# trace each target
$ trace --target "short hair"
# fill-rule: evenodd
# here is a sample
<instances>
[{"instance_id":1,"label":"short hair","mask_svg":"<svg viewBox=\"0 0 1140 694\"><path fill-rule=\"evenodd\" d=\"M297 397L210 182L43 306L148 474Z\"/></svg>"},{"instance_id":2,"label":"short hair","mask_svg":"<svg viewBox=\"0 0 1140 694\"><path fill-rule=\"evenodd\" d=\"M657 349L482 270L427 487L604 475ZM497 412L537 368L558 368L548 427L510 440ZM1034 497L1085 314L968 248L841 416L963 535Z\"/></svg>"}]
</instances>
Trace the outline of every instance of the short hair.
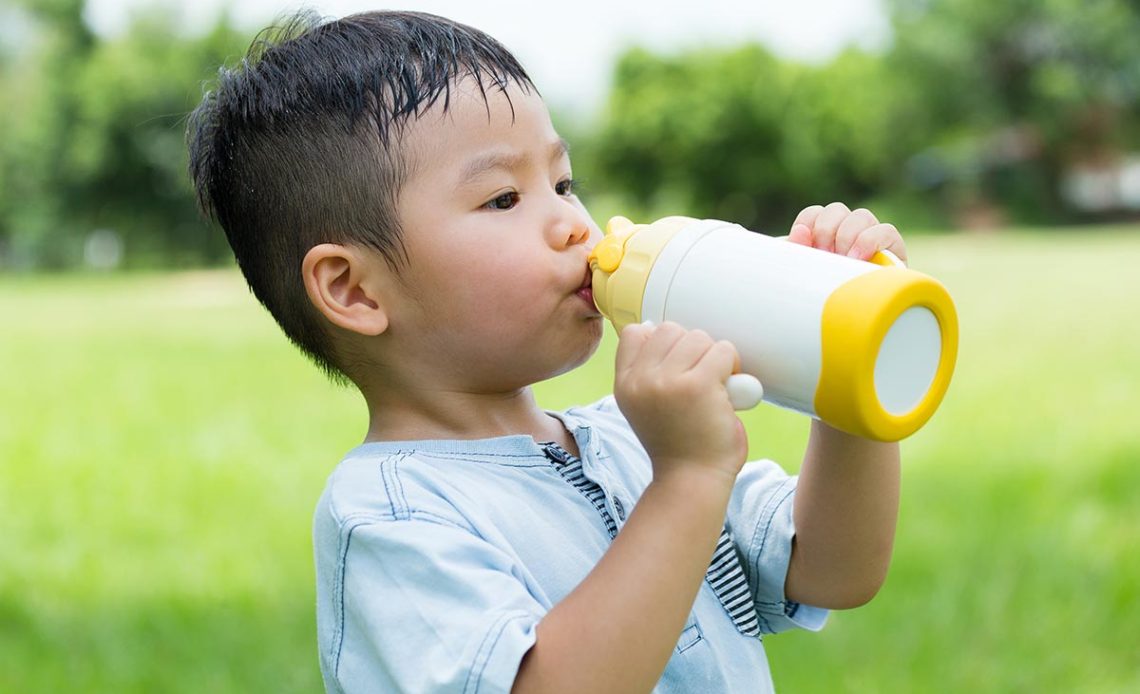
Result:
<instances>
[{"instance_id":1,"label":"short hair","mask_svg":"<svg viewBox=\"0 0 1140 694\"><path fill-rule=\"evenodd\" d=\"M368 12L326 22L308 11L260 33L237 68L220 68L217 83L188 118L189 169L201 211L221 225L249 287L291 340L337 383L348 383L346 357L335 349L327 324L309 301L301 277L301 264L308 250L321 243L353 244L377 250L396 273L408 262L396 208L397 194L409 175L409 163L399 144L404 127L443 99L443 110L448 109L453 83L472 76L486 101L488 87L504 91L512 81L528 93L535 86L514 56L486 33L441 17L419 12Z\"/></svg>"}]
</instances>

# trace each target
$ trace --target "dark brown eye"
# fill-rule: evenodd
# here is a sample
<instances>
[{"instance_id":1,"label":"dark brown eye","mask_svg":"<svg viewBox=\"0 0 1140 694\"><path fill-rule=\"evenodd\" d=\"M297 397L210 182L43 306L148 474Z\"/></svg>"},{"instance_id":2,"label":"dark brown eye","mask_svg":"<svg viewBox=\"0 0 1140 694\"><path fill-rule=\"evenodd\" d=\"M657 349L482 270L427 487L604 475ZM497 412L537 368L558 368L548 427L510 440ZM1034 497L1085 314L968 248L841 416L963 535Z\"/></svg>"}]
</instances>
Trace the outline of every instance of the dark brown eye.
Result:
<instances>
[{"instance_id":1,"label":"dark brown eye","mask_svg":"<svg viewBox=\"0 0 1140 694\"><path fill-rule=\"evenodd\" d=\"M499 196L486 203L485 207L498 210L509 210L519 203L519 194L512 191Z\"/></svg>"},{"instance_id":2,"label":"dark brown eye","mask_svg":"<svg viewBox=\"0 0 1140 694\"><path fill-rule=\"evenodd\" d=\"M555 188L557 195L567 196L575 194L577 186L574 179L565 179L557 183Z\"/></svg>"}]
</instances>

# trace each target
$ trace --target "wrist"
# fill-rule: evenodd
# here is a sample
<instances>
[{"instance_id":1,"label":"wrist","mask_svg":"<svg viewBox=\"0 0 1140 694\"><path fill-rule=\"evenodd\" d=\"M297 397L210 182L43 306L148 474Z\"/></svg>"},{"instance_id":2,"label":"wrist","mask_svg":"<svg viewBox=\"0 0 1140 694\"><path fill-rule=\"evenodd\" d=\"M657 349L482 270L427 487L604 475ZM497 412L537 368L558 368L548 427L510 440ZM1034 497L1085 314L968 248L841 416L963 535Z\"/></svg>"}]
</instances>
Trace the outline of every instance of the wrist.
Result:
<instances>
[{"instance_id":1,"label":"wrist","mask_svg":"<svg viewBox=\"0 0 1140 694\"><path fill-rule=\"evenodd\" d=\"M654 474L653 479L640 497L624 533L635 523L647 524L664 537L691 549L702 547L708 550L710 556L725 519L728 504L733 488L733 481L722 471L682 468ZM709 556L704 556L702 560L707 568Z\"/></svg>"},{"instance_id":2,"label":"wrist","mask_svg":"<svg viewBox=\"0 0 1140 694\"><path fill-rule=\"evenodd\" d=\"M688 500L704 498L712 500L727 499L735 483L736 475L719 466L711 465L696 465L691 464L655 465L651 485L669 494L675 494Z\"/></svg>"}]
</instances>

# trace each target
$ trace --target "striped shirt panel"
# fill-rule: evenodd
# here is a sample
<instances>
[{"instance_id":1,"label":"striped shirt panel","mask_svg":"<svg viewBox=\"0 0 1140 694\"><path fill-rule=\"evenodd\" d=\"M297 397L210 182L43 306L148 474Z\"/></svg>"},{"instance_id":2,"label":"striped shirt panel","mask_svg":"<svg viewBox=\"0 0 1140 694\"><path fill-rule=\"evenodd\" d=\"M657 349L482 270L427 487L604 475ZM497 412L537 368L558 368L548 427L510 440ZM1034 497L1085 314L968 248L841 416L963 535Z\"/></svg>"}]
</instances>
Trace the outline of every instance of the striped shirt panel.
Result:
<instances>
[{"instance_id":1,"label":"striped shirt panel","mask_svg":"<svg viewBox=\"0 0 1140 694\"><path fill-rule=\"evenodd\" d=\"M611 539L616 537L618 529L617 524L605 505L605 494L601 487L584 475L581 459L554 443L547 442L540 444L560 475L586 497L601 515L607 531Z\"/></svg>"},{"instance_id":2,"label":"striped shirt panel","mask_svg":"<svg viewBox=\"0 0 1140 694\"><path fill-rule=\"evenodd\" d=\"M736 548L728 527L723 527L709 567L706 573L706 580L740 633L749 636L760 636L759 619ZM581 459L567 451L556 443L546 442L540 445L561 476L583 494L599 512L611 539L617 536L618 526L605 505L605 494L599 485L584 475ZM615 498L618 513L624 516L624 511Z\"/></svg>"}]
</instances>

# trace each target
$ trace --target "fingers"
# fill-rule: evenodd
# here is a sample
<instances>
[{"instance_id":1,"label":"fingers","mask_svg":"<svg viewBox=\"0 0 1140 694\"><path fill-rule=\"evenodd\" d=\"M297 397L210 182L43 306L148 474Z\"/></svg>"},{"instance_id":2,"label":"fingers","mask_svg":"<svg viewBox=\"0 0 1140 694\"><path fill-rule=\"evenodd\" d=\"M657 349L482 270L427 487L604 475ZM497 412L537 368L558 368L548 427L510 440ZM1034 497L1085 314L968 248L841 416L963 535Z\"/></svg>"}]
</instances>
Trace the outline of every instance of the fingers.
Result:
<instances>
[{"instance_id":1,"label":"fingers","mask_svg":"<svg viewBox=\"0 0 1140 694\"><path fill-rule=\"evenodd\" d=\"M615 374L614 393L615 401L645 449L654 466L654 479L666 477L669 471L683 469L715 471L719 474L728 473L727 481L734 479L747 454L747 435L735 412L726 382L737 363L736 349L729 342L717 342L700 330L687 331L674 323L664 322L659 325L637 325L623 328L618 349L619 369Z\"/></svg>"},{"instance_id":2,"label":"fingers","mask_svg":"<svg viewBox=\"0 0 1140 694\"><path fill-rule=\"evenodd\" d=\"M807 227L809 232L814 225L817 218L824 209L822 205L812 205L802 210L797 216L792 225L793 231L798 225L803 225Z\"/></svg>"},{"instance_id":3,"label":"fingers","mask_svg":"<svg viewBox=\"0 0 1140 694\"><path fill-rule=\"evenodd\" d=\"M787 238L788 241L810 247L813 245L813 238L811 229L808 225L801 223L796 223L793 226Z\"/></svg>"},{"instance_id":4,"label":"fingers","mask_svg":"<svg viewBox=\"0 0 1140 694\"><path fill-rule=\"evenodd\" d=\"M620 333L615 359L615 370L619 373L629 370L636 361L652 333L653 326L643 323L641 324L630 324L624 327Z\"/></svg>"},{"instance_id":5,"label":"fingers","mask_svg":"<svg viewBox=\"0 0 1140 694\"><path fill-rule=\"evenodd\" d=\"M812 228L814 247L831 252L835 252L835 239L841 224L851 213L850 209L844 204L839 202L834 202L825 207L818 215Z\"/></svg>"},{"instance_id":6,"label":"fingers","mask_svg":"<svg viewBox=\"0 0 1140 694\"><path fill-rule=\"evenodd\" d=\"M826 206L815 205L805 208L797 216L788 237L788 241L863 260L870 260L879 250L888 249L905 262L907 258L905 244L896 227L879 221L874 214L863 208L851 210L843 203L834 202Z\"/></svg>"},{"instance_id":7,"label":"fingers","mask_svg":"<svg viewBox=\"0 0 1140 694\"><path fill-rule=\"evenodd\" d=\"M686 330L676 323L666 322L659 325L641 324L626 326L621 333L615 363L616 370L620 372L632 369L636 363L657 371L680 374L689 370L717 378L721 383L730 375L739 369L739 356L732 343L724 340L715 341L702 330Z\"/></svg>"},{"instance_id":8,"label":"fingers","mask_svg":"<svg viewBox=\"0 0 1140 694\"><path fill-rule=\"evenodd\" d=\"M683 334L672 346L662 362L662 366L668 370L675 372L682 372L690 369L700 361L713 343L711 337L702 330L693 330Z\"/></svg>"},{"instance_id":9,"label":"fingers","mask_svg":"<svg viewBox=\"0 0 1140 694\"><path fill-rule=\"evenodd\" d=\"M685 336L685 330L678 324L667 321L650 327L650 335L641 351L640 358L643 363L656 364L661 364L677 342Z\"/></svg>"},{"instance_id":10,"label":"fingers","mask_svg":"<svg viewBox=\"0 0 1140 694\"><path fill-rule=\"evenodd\" d=\"M889 250L906 263L907 257L905 242L893 224L877 224L862 231L852 240L849 248L845 254L851 257L869 261L879 250Z\"/></svg>"},{"instance_id":11,"label":"fingers","mask_svg":"<svg viewBox=\"0 0 1140 694\"><path fill-rule=\"evenodd\" d=\"M868 229L879 224L878 219L866 209L861 208L850 212L839 224L834 239L833 251L838 254L848 255L856 239Z\"/></svg>"},{"instance_id":12,"label":"fingers","mask_svg":"<svg viewBox=\"0 0 1140 694\"><path fill-rule=\"evenodd\" d=\"M724 384L730 375L739 371L740 363L739 355L734 345L726 340L714 341L706 332L695 330L686 333L674 346L662 366L679 373L689 370L701 379L708 378Z\"/></svg>"},{"instance_id":13,"label":"fingers","mask_svg":"<svg viewBox=\"0 0 1140 694\"><path fill-rule=\"evenodd\" d=\"M723 384L727 381L728 377L740 370L740 361L738 351L732 343L726 340L721 340L712 344L697 363L693 366L692 371L714 379Z\"/></svg>"}]
</instances>

